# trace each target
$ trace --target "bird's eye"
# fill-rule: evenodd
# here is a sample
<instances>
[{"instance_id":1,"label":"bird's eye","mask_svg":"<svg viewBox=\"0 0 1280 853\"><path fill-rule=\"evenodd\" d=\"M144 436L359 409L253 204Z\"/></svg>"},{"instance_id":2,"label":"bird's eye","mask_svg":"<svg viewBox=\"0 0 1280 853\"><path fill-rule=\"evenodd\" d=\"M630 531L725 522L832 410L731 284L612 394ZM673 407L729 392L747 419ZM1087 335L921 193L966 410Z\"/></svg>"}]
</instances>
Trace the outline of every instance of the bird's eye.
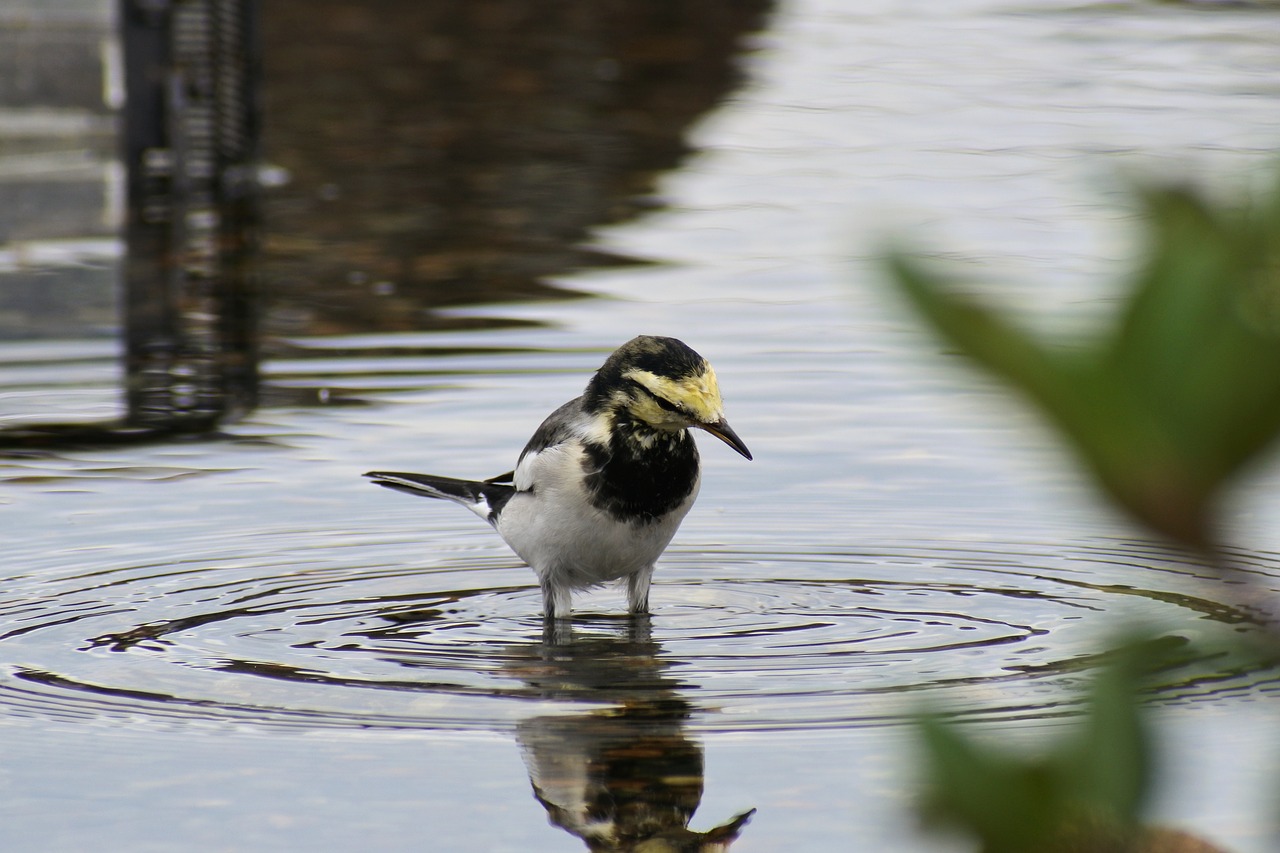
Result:
<instances>
[{"instance_id":1,"label":"bird's eye","mask_svg":"<svg viewBox=\"0 0 1280 853\"><path fill-rule=\"evenodd\" d=\"M685 408L655 393L641 383L633 381L633 385L639 389L658 404L660 408L672 413L687 417L689 413Z\"/></svg>"}]
</instances>

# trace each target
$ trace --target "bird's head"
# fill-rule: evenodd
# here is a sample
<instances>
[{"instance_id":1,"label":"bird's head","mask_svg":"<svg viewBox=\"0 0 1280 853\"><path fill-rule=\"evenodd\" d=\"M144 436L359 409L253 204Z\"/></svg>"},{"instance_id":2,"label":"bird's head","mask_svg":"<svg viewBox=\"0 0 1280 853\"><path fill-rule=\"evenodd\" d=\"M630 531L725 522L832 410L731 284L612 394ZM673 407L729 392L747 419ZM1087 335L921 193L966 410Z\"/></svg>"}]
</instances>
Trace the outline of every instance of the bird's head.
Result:
<instances>
[{"instance_id":1,"label":"bird's head","mask_svg":"<svg viewBox=\"0 0 1280 853\"><path fill-rule=\"evenodd\" d=\"M656 430L673 431L696 427L711 433L748 459L752 458L750 451L725 420L722 401L715 372L705 359L681 341L670 337L638 336L614 352L597 372L587 387L586 401L589 408L596 412L624 411L634 420Z\"/></svg>"}]
</instances>

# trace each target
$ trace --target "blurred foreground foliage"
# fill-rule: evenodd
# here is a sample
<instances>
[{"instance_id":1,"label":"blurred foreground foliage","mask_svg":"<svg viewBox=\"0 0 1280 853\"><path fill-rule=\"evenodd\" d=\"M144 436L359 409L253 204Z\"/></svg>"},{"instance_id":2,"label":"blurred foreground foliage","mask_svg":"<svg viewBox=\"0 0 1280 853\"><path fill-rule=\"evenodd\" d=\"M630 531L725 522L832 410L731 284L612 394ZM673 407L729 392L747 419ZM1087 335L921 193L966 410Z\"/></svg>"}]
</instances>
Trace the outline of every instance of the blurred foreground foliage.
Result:
<instances>
[{"instance_id":1,"label":"blurred foreground foliage","mask_svg":"<svg viewBox=\"0 0 1280 853\"><path fill-rule=\"evenodd\" d=\"M1280 185L1267 194L1232 206L1212 204L1203 193L1185 186L1143 186L1134 188L1146 239L1142 257L1122 289L1128 294L1110 327L1076 340L1043 341L1020 327L1004 313L901 251L890 255L889 266L896 285L947 344L1027 397L1064 436L1104 494L1148 529L1195 551L1206 565L1228 575L1218 515L1223 493L1280 437ZM1153 751L1142 715L1141 686L1144 674L1170 663L1166 652L1181 640L1170 637L1121 645L1095 678L1079 728L1044 753L1027 757L982 745L937 714L925 717L920 726L926 757L925 815L974 835L984 853L1196 853L1217 849L1181 832L1144 828L1140 822L1153 777ZM1275 666L1276 624L1271 623L1268 649L1239 647L1225 652L1220 665L1242 655Z\"/></svg>"},{"instance_id":2,"label":"blurred foreground foliage","mask_svg":"<svg viewBox=\"0 0 1280 853\"><path fill-rule=\"evenodd\" d=\"M982 853L1211 853L1219 849L1181 831L1143 826L1142 819L1158 768L1158 758L1141 700L1151 676L1159 671L1212 664L1222 669L1265 665L1265 649L1247 646L1208 648L1175 636L1125 639L1108 653L1087 694L1081 722L1045 748L1026 755L978 741L935 712L920 719L926 777L921 809L930 824L963 828L980 841Z\"/></svg>"},{"instance_id":3,"label":"blurred foreground foliage","mask_svg":"<svg viewBox=\"0 0 1280 853\"><path fill-rule=\"evenodd\" d=\"M1137 190L1141 217L1147 228L1145 256L1123 288L1130 294L1112 328L1078 341L1041 341L1024 331L1000 311L962 292L905 254L894 254L889 261L899 287L949 344L1030 398L1065 436L1108 495L1154 531L1203 552L1216 547L1216 507L1223 488L1273 443L1280 429L1280 187L1257 203L1218 209L1192 188L1148 186Z\"/></svg>"}]
</instances>

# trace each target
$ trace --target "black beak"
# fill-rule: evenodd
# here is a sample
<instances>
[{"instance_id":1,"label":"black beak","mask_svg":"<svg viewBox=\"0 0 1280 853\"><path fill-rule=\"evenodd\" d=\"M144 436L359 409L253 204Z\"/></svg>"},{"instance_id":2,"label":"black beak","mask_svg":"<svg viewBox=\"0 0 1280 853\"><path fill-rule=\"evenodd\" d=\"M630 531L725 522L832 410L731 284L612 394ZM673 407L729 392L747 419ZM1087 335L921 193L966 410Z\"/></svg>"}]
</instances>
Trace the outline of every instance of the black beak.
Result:
<instances>
[{"instance_id":1,"label":"black beak","mask_svg":"<svg viewBox=\"0 0 1280 853\"><path fill-rule=\"evenodd\" d=\"M709 424L694 424L723 441L748 460L753 459L751 452L726 421L722 420Z\"/></svg>"}]
</instances>

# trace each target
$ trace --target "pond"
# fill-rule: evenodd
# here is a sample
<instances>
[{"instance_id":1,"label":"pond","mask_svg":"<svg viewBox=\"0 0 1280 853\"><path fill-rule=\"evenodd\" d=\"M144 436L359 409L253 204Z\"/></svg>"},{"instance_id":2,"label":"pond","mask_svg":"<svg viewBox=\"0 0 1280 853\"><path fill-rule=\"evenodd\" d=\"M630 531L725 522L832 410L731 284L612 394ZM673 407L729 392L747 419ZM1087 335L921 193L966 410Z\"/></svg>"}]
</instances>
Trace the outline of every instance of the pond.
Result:
<instances>
[{"instance_id":1,"label":"pond","mask_svg":"<svg viewBox=\"0 0 1280 853\"><path fill-rule=\"evenodd\" d=\"M611 819L709 832L754 809L733 850L966 851L963 841L922 832L913 813L912 713L940 706L1005 741L1041 744L1069 726L1099 645L1123 625L1144 622L1203 639L1252 630L1231 588L1100 507L1037 419L939 351L890 294L877 259L891 236L952 260L1036 327L1078 329L1106 316L1134 247L1124 176L1172 173L1228 185L1265 179L1280 135L1280 12L1274 6L961 0L949 3L795 0L730 21L744 79L684 72L676 123L640 155L605 137L558 154L651 198L622 211L608 198L493 141L510 103L469 125L466 86L439 133L442 169L474 158L516 166L427 181L435 206L418 212L404 183L427 163L354 147L352 156L382 167L348 178L311 160L307 126L337 135L369 114L305 96L307 57L283 58L267 102L299 123L269 130L269 150L294 176L269 206L267 261L276 276L263 406L213 440L10 452L0 461L0 510L10 531L0 586L0 805L8 849L572 851L608 802ZM485 478L505 471L548 411L576 394L610 350L640 332L681 337L716 365L730 420L756 457L749 462L702 435L703 492L656 572L648 626L620 619L623 595L607 589L578 598L572 638L544 639L534 577L485 525L461 509L375 489L359 475L374 468ZM1190 668L1166 672L1151 701L1169 744L1153 816L1240 852L1275 850L1276 672L1246 671L1211 680ZM0 343L0 414L9 422L109 416L118 406L117 342L91 335ZM1230 516L1237 559L1280 595L1277 471L1265 469ZM362 19L334 13L333 45L360 44ZM681 55L674 39L647 39L642 57ZM541 84L513 74L503 90L518 101ZM402 91L396 56L388 53L384 89ZM414 55L457 59L446 38ZM588 57L605 83L627 73ZM491 151L465 136L478 125Z\"/></svg>"}]
</instances>

